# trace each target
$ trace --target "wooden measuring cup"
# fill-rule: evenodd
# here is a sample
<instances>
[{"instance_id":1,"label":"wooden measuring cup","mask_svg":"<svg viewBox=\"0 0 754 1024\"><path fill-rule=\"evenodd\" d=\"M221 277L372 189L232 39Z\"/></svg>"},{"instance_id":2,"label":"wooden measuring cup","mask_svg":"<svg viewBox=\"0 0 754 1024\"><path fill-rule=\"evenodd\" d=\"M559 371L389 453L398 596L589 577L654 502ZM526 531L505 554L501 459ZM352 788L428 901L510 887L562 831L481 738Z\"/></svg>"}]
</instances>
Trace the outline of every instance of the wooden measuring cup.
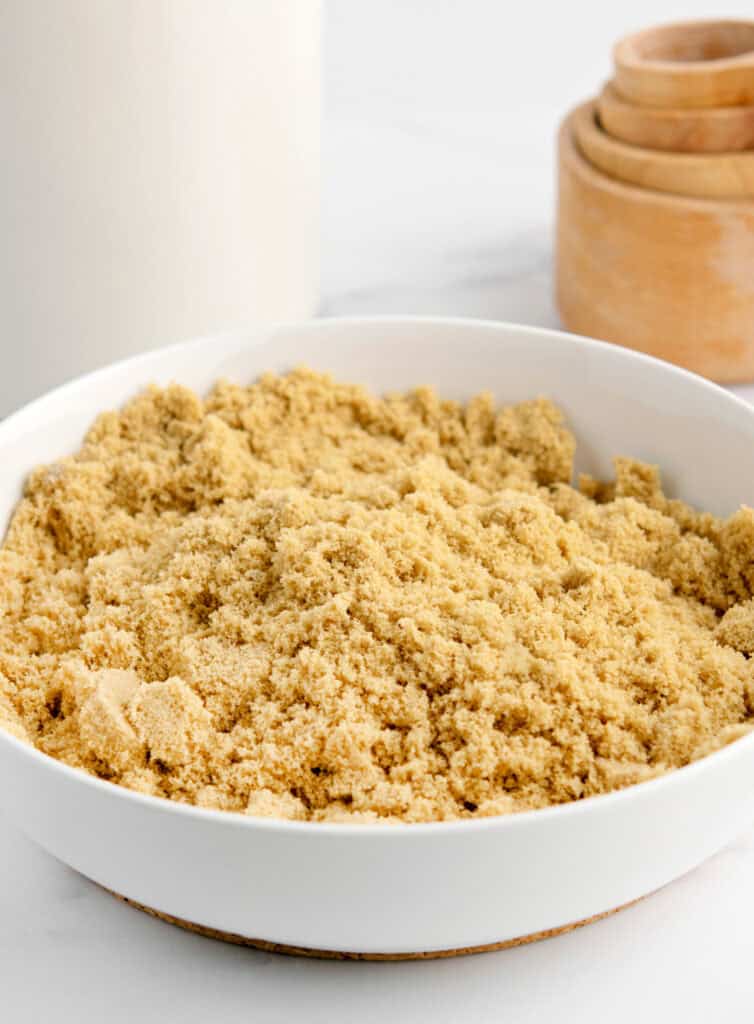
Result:
<instances>
[{"instance_id":1,"label":"wooden measuring cup","mask_svg":"<svg viewBox=\"0 0 754 1024\"><path fill-rule=\"evenodd\" d=\"M754 21L723 20L719 21L698 21L661 26L638 32L619 41L614 49L615 88L625 99L639 106L678 108L722 107L754 104Z\"/></svg>"},{"instance_id":2,"label":"wooden measuring cup","mask_svg":"<svg viewBox=\"0 0 754 1024\"><path fill-rule=\"evenodd\" d=\"M635 146L614 139L603 130L597 120L595 103L585 103L574 112L573 122L576 141L582 153L595 168L615 179L645 188L680 195L726 199L754 198L754 151L717 154L672 153Z\"/></svg>"},{"instance_id":3,"label":"wooden measuring cup","mask_svg":"<svg viewBox=\"0 0 754 1024\"><path fill-rule=\"evenodd\" d=\"M576 112L570 113L562 124L559 143L559 189L556 255L556 298L563 325L572 331L622 344L677 363L721 382L754 380L754 200L704 199L670 194L626 184L599 171L582 153L576 141Z\"/></svg>"},{"instance_id":4,"label":"wooden measuring cup","mask_svg":"<svg viewBox=\"0 0 754 1024\"><path fill-rule=\"evenodd\" d=\"M611 82L607 82L597 100L597 110L600 123L609 136L623 142L652 149L682 153L717 153L736 152L754 148L754 105L709 108L649 107L636 105L625 100Z\"/></svg>"}]
</instances>

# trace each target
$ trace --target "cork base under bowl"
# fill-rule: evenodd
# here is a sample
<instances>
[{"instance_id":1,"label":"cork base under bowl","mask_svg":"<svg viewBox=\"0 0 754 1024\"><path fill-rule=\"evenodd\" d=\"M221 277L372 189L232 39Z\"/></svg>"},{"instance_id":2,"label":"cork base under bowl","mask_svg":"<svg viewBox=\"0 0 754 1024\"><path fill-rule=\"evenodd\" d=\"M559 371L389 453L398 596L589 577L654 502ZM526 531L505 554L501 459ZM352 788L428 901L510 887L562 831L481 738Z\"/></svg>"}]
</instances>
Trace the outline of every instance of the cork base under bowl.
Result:
<instances>
[{"instance_id":1,"label":"cork base under bowl","mask_svg":"<svg viewBox=\"0 0 754 1024\"><path fill-rule=\"evenodd\" d=\"M562 935L581 927L601 920L639 901L634 901L575 922L558 927L498 942L477 946L422 952L394 953L366 953L334 951L287 945L225 932L195 924L156 910L110 890L106 890L128 905L163 921L207 938L278 954L323 959L346 960L391 961L437 959L502 950Z\"/></svg>"}]
</instances>

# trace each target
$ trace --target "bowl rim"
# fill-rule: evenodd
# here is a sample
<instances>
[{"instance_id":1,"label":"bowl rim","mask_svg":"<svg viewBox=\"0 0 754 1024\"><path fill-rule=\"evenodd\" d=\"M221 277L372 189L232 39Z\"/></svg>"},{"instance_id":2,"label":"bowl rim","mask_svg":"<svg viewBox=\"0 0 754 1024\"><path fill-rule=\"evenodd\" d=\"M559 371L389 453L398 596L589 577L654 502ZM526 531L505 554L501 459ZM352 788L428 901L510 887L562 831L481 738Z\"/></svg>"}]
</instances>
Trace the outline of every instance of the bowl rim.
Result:
<instances>
[{"instance_id":1,"label":"bowl rim","mask_svg":"<svg viewBox=\"0 0 754 1024\"><path fill-rule=\"evenodd\" d=\"M680 785L714 765L721 765L744 755L754 744L754 730L693 762L650 779L616 790L554 805L473 819L455 819L423 822L387 821L383 822L303 821L251 815L242 812L207 808L139 792L103 779L58 760L7 732L0 725L0 745L6 743L20 755L29 757L43 768L59 772L71 781L93 788L105 796L135 804L158 813L163 812L210 824L252 830L259 828L267 832L334 836L393 837L405 834L427 835L486 832L492 830L508 831L561 819L592 814L634 800L651 797L656 791Z\"/></svg>"},{"instance_id":2,"label":"bowl rim","mask_svg":"<svg viewBox=\"0 0 754 1024\"><path fill-rule=\"evenodd\" d=\"M754 745L754 730L693 762L648 780L613 791L546 807L472 819L420 822L339 822L301 821L249 815L243 812L206 808L134 791L71 766L35 748L30 741L21 740L0 726L0 745L7 744L13 752L36 763L41 769L57 772L70 781L85 785L104 795L155 811L222 826L284 834L305 834L388 839L403 835L465 834L495 830L509 831L561 818L594 813L683 783L709 768L745 755ZM479 328L503 335L518 332L571 345L574 350L608 352L618 360L637 361L708 392L750 415L754 428L754 406L704 377L644 353L557 329L482 318L390 315L323 317L207 334L127 357L77 377L39 396L0 422L0 450L48 404L117 373L127 367L147 366L168 356L212 345L236 343L262 344L276 332L291 330L311 334L332 327L354 328L380 325Z\"/></svg>"}]
</instances>

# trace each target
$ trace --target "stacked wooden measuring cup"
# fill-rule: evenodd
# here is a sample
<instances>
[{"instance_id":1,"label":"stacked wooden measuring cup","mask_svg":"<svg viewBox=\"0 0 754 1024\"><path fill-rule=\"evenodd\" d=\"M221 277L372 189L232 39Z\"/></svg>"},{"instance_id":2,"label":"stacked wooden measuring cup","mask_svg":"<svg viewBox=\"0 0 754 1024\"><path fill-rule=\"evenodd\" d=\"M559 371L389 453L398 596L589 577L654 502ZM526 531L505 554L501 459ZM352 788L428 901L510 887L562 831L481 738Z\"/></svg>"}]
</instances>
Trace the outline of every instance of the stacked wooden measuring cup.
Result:
<instances>
[{"instance_id":1,"label":"stacked wooden measuring cup","mask_svg":"<svg viewBox=\"0 0 754 1024\"><path fill-rule=\"evenodd\" d=\"M571 330L635 348L672 361L723 382L754 380L754 22L716 21L669 25L637 33L620 41L614 49L614 76L597 98L571 111L561 126L559 142L559 198L556 267L557 300L563 322Z\"/></svg>"}]
</instances>

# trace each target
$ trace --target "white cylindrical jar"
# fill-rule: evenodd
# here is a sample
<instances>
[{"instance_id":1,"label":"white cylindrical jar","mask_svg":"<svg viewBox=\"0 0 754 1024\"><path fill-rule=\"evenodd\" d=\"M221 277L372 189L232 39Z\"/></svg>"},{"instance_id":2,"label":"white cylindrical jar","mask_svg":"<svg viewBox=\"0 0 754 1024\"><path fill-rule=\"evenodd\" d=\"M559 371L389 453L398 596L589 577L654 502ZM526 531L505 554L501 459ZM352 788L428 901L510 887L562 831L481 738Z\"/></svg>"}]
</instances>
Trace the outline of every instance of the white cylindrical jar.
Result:
<instances>
[{"instance_id":1,"label":"white cylindrical jar","mask_svg":"<svg viewBox=\"0 0 754 1024\"><path fill-rule=\"evenodd\" d=\"M35 394L82 372L140 350L232 326L306 317L316 310L318 287L320 0L5 0L0 14L0 417Z\"/></svg>"}]
</instances>

